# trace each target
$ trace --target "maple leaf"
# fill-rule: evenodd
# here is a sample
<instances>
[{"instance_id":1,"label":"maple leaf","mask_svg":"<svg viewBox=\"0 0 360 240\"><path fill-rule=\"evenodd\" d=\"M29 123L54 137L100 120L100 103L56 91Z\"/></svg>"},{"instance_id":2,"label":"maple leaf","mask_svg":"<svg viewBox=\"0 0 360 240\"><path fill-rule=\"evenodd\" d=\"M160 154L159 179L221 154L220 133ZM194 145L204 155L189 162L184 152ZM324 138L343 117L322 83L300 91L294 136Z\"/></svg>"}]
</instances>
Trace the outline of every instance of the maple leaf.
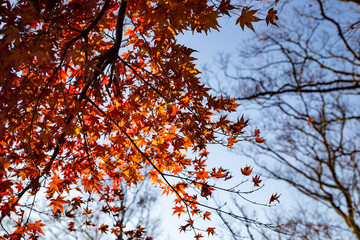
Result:
<instances>
[{"instance_id":1,"label":"maple leaf","mask_svg":"<svg viewBox=\"0 0 360 240\"><path fill-rule=\"evenodd\" d=\"M195 239L197 239L203 238L203 235L199 233L193 237L195 237Z\"/></svg>"},{"instance_id":2,"label":"maple leaf","mask_svg":"<svg viewBox=\"0 0 360 240\"><path fill-rule=\"evenodd\" d=\"M202 180L203 180L207 179L210 172L208 171L199 171L196 173L196 177Z\"/></svg>"},{"instance_id":3,"label":"maple leaf","mask_svg":"<svg viewBox=\"0 0 360 240\"><path fill-rule=\"evenodd\" d=\"M229 16L231 16L229 12L231 10L235 8L234 6L230 4L231 0L221 0L220 5L219 3L218 9L220 12Z\"/></svg>"},{"instance_id":4,"label":"maple leaf","mask_svg":"<svg viewBox=\"0 0 360 240\"><path fill-rule=\"evenodd\" d=\"M13 191L11 187L12 187L13 183L12 181L8 180L3 180L6 178L0 178L0 198L1 196L2 198L1 193L5 193L6 191L10 191L12 193Z\"/></svg>"},{"instance_id":5,"label":"maple leaf","mask_svg":"<svg viewBox=\"0 0 360 240\"><path fill-rule=\"evenodd\" d=\"M259 182L260 183L263 181L259 179L261 178L259 177L261 176L257 175L256 176L252 178L253 183L254 181L254 186L259 186Z\"/></svg>"},{"instance_id":6,"label":"maple leaf","mask_svg":"<svg viewBox=\"0 0 360 240\"><path fill-rule=\"evenodd\" d=\"M278 195L278 193L274 193L276 194L272 194L271 199L270 197L269 204L270 204L275 201L279 202L280 204L280 201L278 200L281 195L282 194Z\"/></svg>"},{"instance_id":7,"label":"maple leaf","mask_svg":"<svg viewBox=\"0 0 360 240\"><path fill-rule=\"evenodd\" d=\"M66 228L70 231L76 231L75 227L74 229L74 225L75 223L74 222L71 222L68 224L68 228Z\"/></svg>"},{"instance_id":8,"label":"maple leaf","mask_svg":"<svg viewBox=\"0 0 360 240\"><path fill-rule=\"evenodd\" d=\"M67 211L65 212L65 216L71 218L75 218L75 213L72 212L73 210L69 211Z\"/></svg>"},{"instance_id":9,"label":"maple leaf","mask_svg":"<svg viewBox=\"0 0 360 240\"><path fill-rule=\"evenodd\" d=\"M260 131L261 130L257 129L254 131L255 137L256 135L255 141L259 143L262 143L266 141L266 140L261 137L260 136Z\"/></svg>"},{"instance_id":10,"label":"maple leaf","mask_svg":"<svg viewBox=\"0 0 360 240\"><path fill-rule=\"evenodd\" d=\"M206 200L208 196L211 196L212 192L212 191L215 189L211 187L206 184L203 184L201 190L201 196L206 198Z\"/></svg>"},{"instance_id":11,"label":"maple leaf","mask_svg":"<svg viewBox=\"0 0 360 240\"><path fill-rule=\"evenodd\" d=\"M203 214L203 219L206 220L204 219L211 220L209 216L211 215L211 213L207 211Z\"/></svg>"},{"instance_id":12,"label":"maple leaf","mask_svg":"<svg viewBox=\"0 0 360 240\"><path fill-rule=\"evenodd\" d=\"M265 19L268 26L269 22L270 23L278 27L278 26L274 21L279 19L277 15L275 14L277 14L277 10L275 10L272 8L270 9L269 10Z\"/></svg>"},{"instance_id":13,"label":"maple leaf","mask_svg":"<svg viewBox=\"0 0 360 240\"><path fill-rule=\"evenodd\" d=\"M20 183L16 183L16 188L19 193L23 188L23 184L21 181Z\"/></svg>"},{"instance_id":14,"label":"maple leaf","mask_svg":"<svg viewBox=\"0 0 360 240\"><path fill-rule=\"evenodd\" d=\"M59 179L58 175L54 175L52 178L52 180L49 184L49 188L48 193L49 195L55 192L59 192L59 188L58 187L62 185L63 180L61 179Z\"/></svg>"},{"instance_id":15,"label":"maple leaf","mask_svg":"<svg viewBox=\"0 0 360 240\"><path fill-rule=\"evenodd\" d=\"M20 205L18 203L18 199L14 197L12 197L12 198L7 201L9 202L3 203L0 207L1 217L8 216L10 217L10 213L15 211L16 207L16 206Z\"/></svg>"},{"instance_id":16,"label":"maple leaf","mask_svg":"<svg viewBox=\"0 0 360 240\"><path fill-rule=\"evenodd\" d=\"M50 200L51 202L49 205L49 206L53 206L53 212L54 216L59 210L62 213L64 213L63 205L67 203L67 201L63 200L65 197L58 196L56 199L52 199Z\"/></svg>"},{"instance_id":17,"label":"maple leaf","mask_svg":"<svg viewBox=\"0 0 360 240\"><path fill-rule=\"evenodd\" d=\"M213 168L211 173L210 174L212 177L217 178L225 178L225 180L227 180L231 178L232 178L232 177L228 171L223 169L224 168L220 168L217 170L214 168Z\"/></svg>"},{"instance_id":18,"label":"maple leaf","mask_svg":"<svg viewBox=\"0 0 360 240\"><path fill-rule=\"evenodd\" d=\"M185 207L181 205L180 206L176 206L172 208L174 209L173 215L175 215L177 212L179 218L181 214L186 212L185 209Z\"/></svg>"},{"instance_id":19,"label":"maple leaf","mask_svg":"<svg viewBox=\"0 0 360 240\"><path fill-rule=\"evenodd\" d=\"M100 224L102 225L98 228L101 233L106 233L108 231L108 227L110 226L104 224Z\"/></svg>"},{"instance_id":20,"label":"maple leaf","mask_svg":"<svg viewBox=\"0 0 360 240\"><path fill-rule=\"evenodd\" d=\"M189 189L199 189L202 197L209 198L215 189L204 183L211 179L230 179L230 172L221 168L211 171L205 171L208 157L207 146L220 138L216 135L220 131L229 137L228 145L235 143L247 124L243 117L236 121L230 120L227 113L236 112L239 105L234 99L211 96L210 89L201 84L192 54L197 51L178 43L176 36L189 29L205 32L219 28L220 17L227 15L235 8L229 0L219 0L216 5L208 1L104 1L27 1L14 7L7 0L0 7L3 19L1 27L4 31L0 57L0 121L0 153L3 159L9 159L10 163L0 161L0 198L9 200L0 205L1 218L7 216L17 218L19 225L14 232L23 234L26 227L21 212L25 207L18 204L25 196L37 194L43 185L46 192L42 198L50 203L48 207L55 217L72 218L85 201L82 195L75 192L98 194L103 207L97 212L90 203L84 210L85 215L114 213L118 214L127 208L107 204L117 200L124 200L124 193L119 190L119 180L130 186L136 185L145 178L142 173L145 166L152 166L148 176L166 195L174 192L189 201L189 212L199 215L200 211L196 196L190 196ZM237 20L243 30L245 26L253 30L252 23L261 20L254 15L259 11L246 6ZM163 173L189 177L187 184L170 184L164 177ZM104 224L97 228L101 232L120 232L121 226L108 227ZM42 233L42 222L36 222L29 225L30 230ZM175 202L174 214L179 215L185 211L184 207ZM68 200L60 196L65 190L73 198ZM68 226L69 231L76 231L72 221ZM139 228L131 234L142 234L143 230ZM194 158L185 152L189 149L193 150ZM210 213L205 211L203 219L209 219ZM252 169L248 167L243 174L250 174ZM105 179L112 180L114 184L105 184ZM213 235L213 228L209 228L208 233ZM64 204L70 207L64 213ZM94 226L89 219L86 224ZM220 119L213 115L219 113ZM20 148L14 151L14 145ZM21 196L13 200L12 196Z\"/></svg>"},{"instance_id":21,"label":"maple leaf","mask_svg":"<svg viewBox=\"0 0 360 240\"><path fill-rule=\"evenodd\" d=\"M181 52L183 52L187 57L191 57L189 56L194 52L198 52L198 51L191 48L185 47L186 46L181 46L180 48ZM179 110L175 107L178 107L175 105L172 107L176 108L176 112Z\"/></svg>"},{"instance_id":22,"label":"maple leaf","mask_svg":"<svg viewBox=\"0 0 360 240\"><path fill-rule=\"evenodd\" d=\"M258 143L262 143L266 141L265 139L259 136L258 135L255 139L256 142Z\"/></svg>"},{"instance_id":23,"label":"maple leaf","mask_svg":"<svg viewBox=\"0 0 360 240\"><path fill-rule=\"evenodd\" d=\"M253 168L250 167L252 166L247 166L243 168L241 168L241 173L246 176L250 175L253 169Z\"/></svg>"},{"instance_id":24,"label":"maple leaf","mask_svg":"<svg viewBox=\"0 0 360 240\"><path fill-rule=\"evenodd\" d=\"M181 225L179 229L181 234L182 231L186 232L188 226L189 228L189 225L183 225L182 227Z\"/></svg>"},{"instance_id":25,"label":"maple leaf","mask_svg":"<svg viewBox=\"0 0 360 240\"><path fill-rule=\"evenodd\" d=\"M209 234L214 235L215 231L215 228L213 227L208 227L206 231L208 232L208 236L209 236L211 235Z\"/></svg>"},{"instance_id":26,"label":"maple leaf","mask_svg":"<svg viewBox=\"0 0 360 240\"><path fill-rule=\"evenodd\" d=\"M243 31L244 30L244 25L255 32L255 31L253 27L252 22L257 22L261 20L257 17L253 15L260 9L252 10L250 10L251 7L244 7L242 10L240 17L236 20L236 24L240 23L239 24Z\"/></svg>"},{"instance_id":27,"label":"maple leaf","mask_svg":"<svg viewBox=\"0 0 360 240\"><path fill-rule=\"evenodd\" d=\"M41 234L45 235L42 229L43 226L47 226L45 224L41 223L41 220L39 220L34 223L30 223L28 226L29 230L32 230L35 235L37 233L35 232L40 232Z\"/></svg>"},{"instance_id":28,"label":"maple leaf","mask_svg":"<svg viewBox=\"0 0 360 240\"><path fill-rule=\"evenodd\" d=\"M228 140L227 147L228 145L229 149L232 149L233 144L239 141L240 140L235 139L234 137L230 137Z\"/></svg>"}]
</instances>

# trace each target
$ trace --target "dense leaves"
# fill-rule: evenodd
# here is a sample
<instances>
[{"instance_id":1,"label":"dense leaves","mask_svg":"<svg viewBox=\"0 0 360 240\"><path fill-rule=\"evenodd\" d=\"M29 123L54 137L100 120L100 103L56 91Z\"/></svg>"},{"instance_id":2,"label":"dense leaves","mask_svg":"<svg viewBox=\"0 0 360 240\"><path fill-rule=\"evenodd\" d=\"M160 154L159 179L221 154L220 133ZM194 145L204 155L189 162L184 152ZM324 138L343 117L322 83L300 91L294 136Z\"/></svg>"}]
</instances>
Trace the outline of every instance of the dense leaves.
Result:
<instances>
[{"instance_id":1,"label":"dense leaves","mask_svg":"<svg viewBox=\"0 0 360 240\"><path fill-rule=\"evenodd\" d=\"M215 5L209 2L196 0L180 1L79 1L34 1L0 1L1 32L0 39L0 156L1 222L6 218L13 222L5 228L5 238L18 239L27 235L31 238L43 233L41 221L31 218L31 211L38 211L36 200L40 198L47 203L48 209L40 210L45 214L51 214L56 218L71 217L73 211L82 209L85 215L91 215L93 209L88 208L85 200L91 197L103 204L104 214L115 215L124 209L113 204L115 200L124 198L118 187L122 180L131 186L148 177L166 193L174 193L177 197L174 214L188 213L189 217L200 214L197 198L209 198L214 188L207 184L210 179L229 179L229 171L219 168L210 171L206 170L207 143L220 143L230 147L244 134L243 129L248 124L243 118L231 122L225 114L237 110L238 105L233 99L211 96L208 89L201 83L191 55L193 50L177 43L176 36L188 30L206 33L219 28L218 17L241 11L241 16L237 22L254 30L251 23L261 20L253 15L258 11L234 5L228 0L224 0ZM120 234L123 228L122 224L115 221L112 226L104 224L98 226L99 231ZM144 234L144 228L123 232L130 239L136 239ZM171 176L185 176L193 181L187 183L182 180L177 183L170 182L164 175ZM142 174L146 165L152 168L148 176ZM207 234L214 234L214 228L207 228ZM195 157L189 157L186 153L191 150ZM195 193L186 190L190 187L196 189ZM74 229L74 222L70 222L69 229ZM257 134L256 141L261 142L262 138ZM209 219L209 213L205 212L204 219ZM248 176L252 171L246 170Z\"/></svg>"}]
</instances>

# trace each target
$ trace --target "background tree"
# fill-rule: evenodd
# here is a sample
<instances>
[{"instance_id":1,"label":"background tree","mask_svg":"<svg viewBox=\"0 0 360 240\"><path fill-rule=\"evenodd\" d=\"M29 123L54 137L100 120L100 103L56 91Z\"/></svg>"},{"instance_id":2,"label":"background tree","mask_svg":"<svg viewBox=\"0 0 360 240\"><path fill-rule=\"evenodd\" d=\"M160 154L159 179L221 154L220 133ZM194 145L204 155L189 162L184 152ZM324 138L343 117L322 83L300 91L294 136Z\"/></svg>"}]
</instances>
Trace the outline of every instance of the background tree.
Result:
<instances>
[{"instance_id":1,"label":"background tree","mask_svg":"<svg viewBox=\"0 0 360 240\"><path fill-rule=\"evenodd\" d=\"M301 199L305 200L293 205L285 211L282 204L275 209L275 213L272 211L267 213L268 220L280 227L275 231L269 231L269 229L256 227L253 225L244 223L238 224L229 223L232 232L230 235L226 228L224 232L225 238L234 240L245 237L254 240L259 239L270 240L274 239L285 240L311 240L309 239L325 240L354 239L352 232L347 228L343 228L343 224L331 214L323 214L330 209L323 207L321 203L311 200ZM249 209L237 204L237 210L241 211L243 215L251 219L251 218L259 216L259 211L249 211Z\"/></svg>"},{"instance_id":2,"label":"background tree","mask_svg":"<svg viewBox=\"0 0 360 240\"><path fill-rule=\"evenodd\" d=\"M274 27L258 33L256 43L241 45L240 64L236 64L235 71L228 57L222 56L219 63L228 81L220 81L221 75L212 74L209 81L210 85L214 84L214 78L218 85L217 90L220 94L237 96L237 100L246 107L259 110L252 118L255 125L266 131L267 141L263 144L254 146L256 151L243 148L238 150L248 155L275 178L287 182L305 196L314 200L311 204L302 204L300 211L288 217L281 214L283 230L298 233L292 238L299 239L360 239L360 204L359 200L360 180L360 109L358 105L360 98L360 83L359 72L360 68L359 21L359 1L333 1L314 0L298 2L290 0L279 15L283 21L278 22L279 28ZM323 206L314 210L315 202L319 203ZM314 229L322 234L312 234ZM325 216L321 219L314 216ZM266 233L270 240L271 234ZM310 235L304 236L304 231Z\"/></svg>"},{"instance_id":3,"label":"background tree","mask_svg":"<svg viewBox=\"0 0 360 240\"><path fill-rule=\"evenodd\" d=\"M110 233L121 238L137 239L144 236L144 228L138 227L132 231L125 231L121 222L116 217L124 210L117 203L123 201L125 193L120 189L123 181L129 186L135 186L145 178L149 178L167 194L172 193L176 195L174 215L187 214L188 220L181 230L192 230L196 238L203 237L192 221L194 216L210 219L208 210L221 211L206 204L215 189L214 180L227 180L231 174L220 166L212 169L207 168L207 143L219 143L231 148L235 142L248 137L244 135L243 129L248 123L243 117L231 122L226 114L236 111L237 105L233 99L212 96L207 88L201 83L191 54L193 50L177 43L176 36L188 30L204 33L218 29L218 18L236 13L239 26L253 29L253 23L259 21L260 11L245 5L237 5L228 0L214 1L137 1L92 0L48 1L11 1L1 0L0 5L0 99L0 223L4 233L1 237L8 239L35 238L44 233L42 219L32 214L46 202L46 209L59 219L80 210L87 216L95 210L88 206L88 199L97 200L104 214L113 218L113 225L96 227L101 231ZM215 229L208 227L205 232L212 235ZM142 170L151 166L149 173L144 175ZM255 140L261 141L258 130ZM235 218L245 220L240 216L235 216L227 212ZM2 224L7 220L12 223L6 225ZM69 228L80 228L70 224Z\"/></svg>"}]
</instances>

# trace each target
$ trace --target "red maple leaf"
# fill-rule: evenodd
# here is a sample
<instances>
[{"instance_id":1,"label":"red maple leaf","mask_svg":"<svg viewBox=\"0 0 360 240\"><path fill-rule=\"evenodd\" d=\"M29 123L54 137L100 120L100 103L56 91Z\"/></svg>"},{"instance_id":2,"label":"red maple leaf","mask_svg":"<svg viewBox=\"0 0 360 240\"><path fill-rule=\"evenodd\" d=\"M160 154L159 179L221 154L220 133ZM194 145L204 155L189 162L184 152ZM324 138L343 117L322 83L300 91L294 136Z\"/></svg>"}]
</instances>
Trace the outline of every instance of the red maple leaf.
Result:
<instances>
[{"instance_id":1,"label":"red maple leaf","mask_svg":"<svg viewBox=\"0 0 360 240\"><path fill-rule=\"evenodd\" d=\"M203 216L204 221L205 219L210 220L211 220L209 216L211 215L211 213L207 211L206 211Z\"/></svg>"},{"instance_id":2,"label":"red maple leaf","mask_svg":"<svg viewBox=\"0 0 360 240\"><path fill-rule=\"evenodd\" d=\"M214 232L215 228L211 227L208 227L206 231L208 232L208 237L211 233L211 235L214 235L215 230Z\"/></svg>"},{"instance_id":3,"label":"red maple leaf","mask_svg":"<svg viewBox=\"0 0 360 240\"><path fill-rule=\"evenodd\" d=\"M282 194L278 195L278 193L275 193L274 195L273 193L270 199L269 204L270 204L275 201L279 202L280 204L280 201L278 200L281 195Z\"/></svg>"},{"instance_id":4,"label":"red maple leaf","mask_svg":"<svg viewBox=\"0 0 360 240\"><path fill-rule=\"evenodd\" d=\"M254 186L259 186L259 182L260 183L263 181L261 180L259 175L256 175L256 176L252 178L253 183L254 181Z\"/></svg>"}]
</instances>

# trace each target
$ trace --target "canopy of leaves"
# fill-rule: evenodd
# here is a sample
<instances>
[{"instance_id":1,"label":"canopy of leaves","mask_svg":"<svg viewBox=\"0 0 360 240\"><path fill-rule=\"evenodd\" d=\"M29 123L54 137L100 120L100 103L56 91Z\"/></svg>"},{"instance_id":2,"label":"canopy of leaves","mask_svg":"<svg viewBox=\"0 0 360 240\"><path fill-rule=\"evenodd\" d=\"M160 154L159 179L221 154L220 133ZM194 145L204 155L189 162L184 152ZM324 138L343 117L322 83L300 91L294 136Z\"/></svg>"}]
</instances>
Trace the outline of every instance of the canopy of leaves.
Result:
<instances>
[{"instance_id":1,"label":"canopy of leaves","mask_svg":"<svg viewBox=\"0 0 360 240\"><path fill-rule=\"evenodd\" d=\"M222 0L215 4L209 1L188 0L184 1L153 1L149 0L115 1L110 0L22 1L0 1L0 180L0 220L9 219L13 222L5 230L4 238L17 239L26 235L33 237L43 233L44 223L30 217L31 212L36 210L37 199L44 198L49 208L40 210L55 217L70 216L72 211L83 209L85 215L90 215L93 210L86 207L85 196L94 196L107 207L105 214L115 215L123 210L112 203L117 199L122 199L123 195L118 186L122 180L129 185L135 185L144 178L142 169L149 165L152 169L148 176L167 193L172 192L177 195L177 206L174 213L186 212L190 216L200 214L196 191L204 198L209 197L214 189L206 184L212 178L229 178L229 173L221 168L206 172L207 143L221 143L230 147L238 140L247 124L243 118L233 122L226 117L227 113L235 111L238 106L233 99L212 96L200 81L191 54L193 50L177 43L176 36L188 30L204 33L218 29L218 18L231 12L242 12L245 16L239 21L240 25L252 26L254 11L244 7L232 5L230 0ZM122 228L121 223L115 221L113 226L99 225L100 231L118 234ZM192 180L188 182L170 183L165 177L165 173L172 176L182 175ZM126 232L129 239L143 233L143 228ZM187 157L186 152L192 150L196 157ZM196 189L195 193L186 192L190 186ZM208 234L213 233L215 229L209 227Z\"/></svg>"}]
</instances>

